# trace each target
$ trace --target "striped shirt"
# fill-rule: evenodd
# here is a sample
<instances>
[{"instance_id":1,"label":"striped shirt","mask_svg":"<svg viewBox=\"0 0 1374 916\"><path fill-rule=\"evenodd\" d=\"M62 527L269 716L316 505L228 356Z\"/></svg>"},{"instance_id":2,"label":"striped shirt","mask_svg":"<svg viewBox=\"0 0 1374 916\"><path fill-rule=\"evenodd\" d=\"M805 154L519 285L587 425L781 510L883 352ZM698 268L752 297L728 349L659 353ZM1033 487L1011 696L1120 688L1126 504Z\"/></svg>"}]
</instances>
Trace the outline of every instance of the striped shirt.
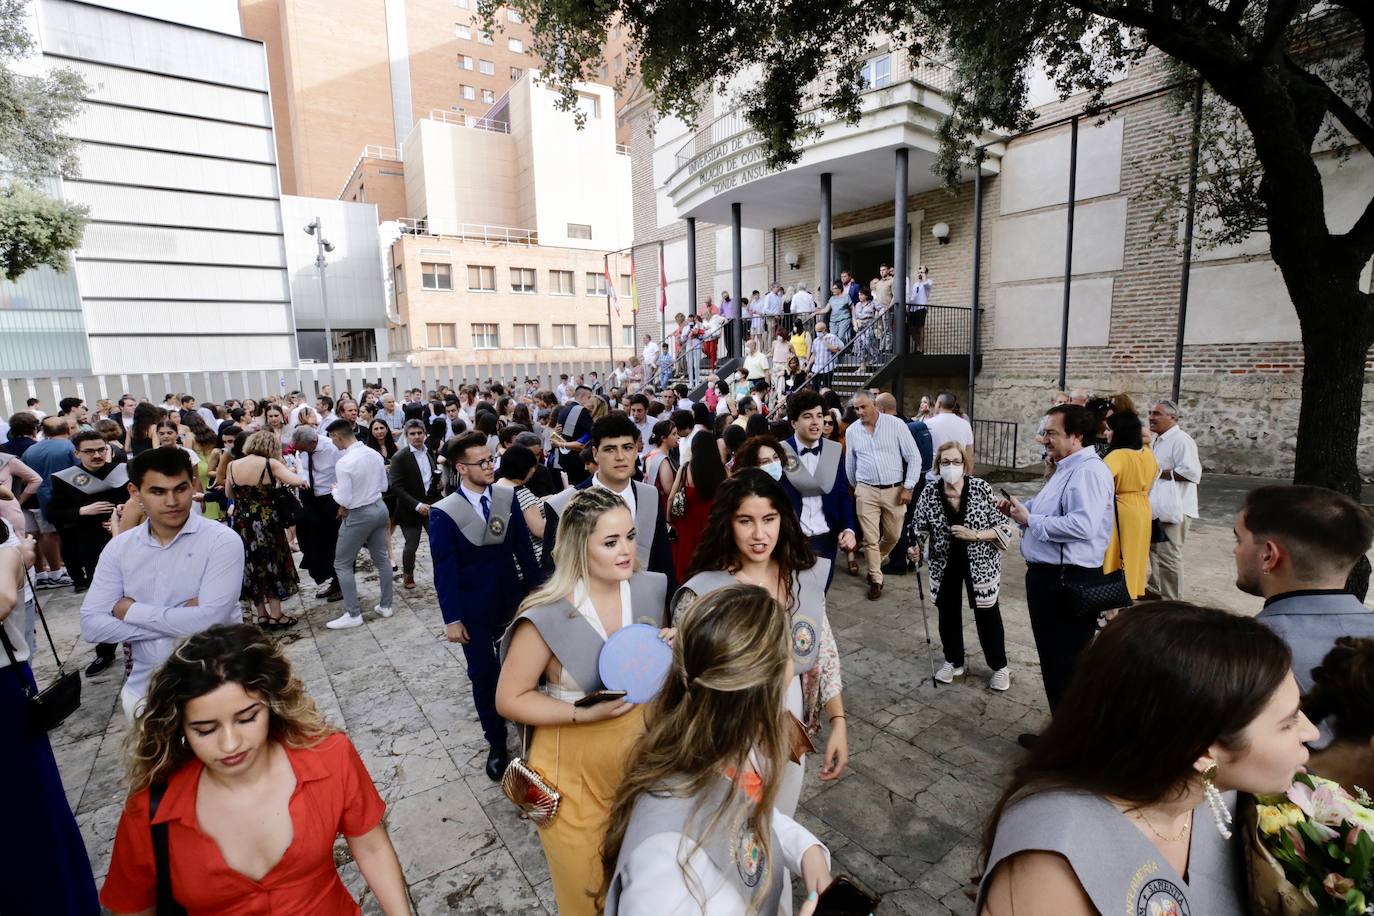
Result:
<instances>
[{"instance_id":1,"label":"striped shirt","mask_svg":"<svg viewBox=\"0 0 1374 916\"><path fill-rule=\"evenodd\" d=\"M846 471L851 484L888 485L900 482L905 488L914 490L921 470L921 460L913 437L905 424L896 416L880 413L872 433L861 422L856 422L845 431Z\"/></svg>"}]
</instances>

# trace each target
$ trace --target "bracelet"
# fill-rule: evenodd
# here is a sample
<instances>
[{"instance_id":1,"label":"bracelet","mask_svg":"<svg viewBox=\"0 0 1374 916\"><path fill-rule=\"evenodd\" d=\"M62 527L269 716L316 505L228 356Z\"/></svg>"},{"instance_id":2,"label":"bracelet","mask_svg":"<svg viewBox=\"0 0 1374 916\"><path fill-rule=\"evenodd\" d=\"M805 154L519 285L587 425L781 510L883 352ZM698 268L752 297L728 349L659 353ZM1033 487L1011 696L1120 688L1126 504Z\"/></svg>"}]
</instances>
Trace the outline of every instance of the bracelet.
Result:
<instances>
[{"instance_id":1,"label":"bracelet","mask_svg":"<svg viewBox=\"0 0 1374 916\"><path fill-rule=\"evenodd\" d=\"M831 723L837 719L847 719L844 714L837 714L828 718Z\"/></svg>"},{"instance_id":2,"label":"bracelet","mask_svg":"<svg viewBox=\"0 0 1374 916\"><path fill-rule=\"evenodd\" d=\"M572 707L572 724L576 724L576 715L578 707L574 704Z\"/></svg>"}]
</instances>

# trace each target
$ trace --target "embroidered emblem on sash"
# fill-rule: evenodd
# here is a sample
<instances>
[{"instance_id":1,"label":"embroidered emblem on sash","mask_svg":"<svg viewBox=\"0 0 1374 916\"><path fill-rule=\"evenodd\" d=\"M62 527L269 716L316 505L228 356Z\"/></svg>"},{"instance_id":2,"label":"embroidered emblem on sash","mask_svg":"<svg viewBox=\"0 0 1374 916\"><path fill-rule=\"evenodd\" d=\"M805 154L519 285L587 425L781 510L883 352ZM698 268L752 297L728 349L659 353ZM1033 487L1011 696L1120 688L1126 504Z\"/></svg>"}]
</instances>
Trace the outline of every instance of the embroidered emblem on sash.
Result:
<instances>
[{"instance_id":1,"label":"embroidered emblem on sash","mask_svg":"<svg viewBox=\"0 0 1374 916\"><path fill-rule=\"evenodd\" d=\"M1138 916L1190 916L1189 906L1181 889L1166 879L1153 879L1146 883L1139 892L1134 912Z\"/></svg>"},{"instance_id":2,"label":"embroidered emblem on sash","mask_svg":"<svg viewBox=\"0 0 1374 916\"><path fill-rule=\"evenodd\" d=\"M757 886L766 870L767 863L763 847L747 820L741 823L733 844L734 856L739 875L744 884L751 888Z\"/></svg>"},{"instance_id":3,"label":"embroidered emblem on sash","mask_svg":"<svg viewBox=\"0 0 1374 916\"><path fill-rule=\"evenodd\" d=\"M83 487L89 484L92 478L89 474L83 473L79 473L72 478L74 486Z\"/></svg>"},{"instance_id":4,"label":"embroidered emblem on sash","mask_svg":"<svg viewBox=\"0 0 1374 916\"><path fill-rule=\"evenodd\" d=\"M815 647L816 637L814 626L808 620L798 620L792 626L791 631L794 655L805 657L811 654Z\"/></svg>"},{"instance_id":5,"label":"embroidered emblem on sash","mask_svg":"<svg viewBox=\"0 0 1374 916\"><path fill-rule=\"evenodd\" d=\"M796 471L801 465L799 458L795 455L789 453L785 459L784 466L785 470L790 473Z\"/></svg>"},{"instance_id":6,"label":"embroidered emblem on sash","mask_svg":"<svg viewBox=\"0 0 1374 916\"><path fill-rule=\"evenodd\" d=\"M499 537L503 535L505 528L505 521L499 517L492 517L489 522L488 529L493 536Z\"/></svg>"}]
</instances>

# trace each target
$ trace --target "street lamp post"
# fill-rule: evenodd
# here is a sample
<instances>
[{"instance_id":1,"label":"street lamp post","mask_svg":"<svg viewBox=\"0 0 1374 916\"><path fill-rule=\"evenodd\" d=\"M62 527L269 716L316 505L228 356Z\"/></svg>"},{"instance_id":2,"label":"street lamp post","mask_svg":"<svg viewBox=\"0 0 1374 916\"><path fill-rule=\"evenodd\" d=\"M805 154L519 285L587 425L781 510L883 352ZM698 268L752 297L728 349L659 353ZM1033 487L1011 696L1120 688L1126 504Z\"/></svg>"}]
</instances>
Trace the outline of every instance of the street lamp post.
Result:
<instances>
[{"instance_id":1,"label":"street lamp post","mask_svg":"<svg viewBox=\"0 0 1374 916\"><path fill-rule=\"evenodd\" d=\"M315 237L317 244L317 255L315 262L318 272L326 340L326 352L328 365L329 383L332 391L338 391L335 377L334 352L327 296L327 286L325 276L326 261L325 254L334 250L334 246L323 237L321 219L317 216L303 228L305 232Z\"/></svg>"}]
</instances>

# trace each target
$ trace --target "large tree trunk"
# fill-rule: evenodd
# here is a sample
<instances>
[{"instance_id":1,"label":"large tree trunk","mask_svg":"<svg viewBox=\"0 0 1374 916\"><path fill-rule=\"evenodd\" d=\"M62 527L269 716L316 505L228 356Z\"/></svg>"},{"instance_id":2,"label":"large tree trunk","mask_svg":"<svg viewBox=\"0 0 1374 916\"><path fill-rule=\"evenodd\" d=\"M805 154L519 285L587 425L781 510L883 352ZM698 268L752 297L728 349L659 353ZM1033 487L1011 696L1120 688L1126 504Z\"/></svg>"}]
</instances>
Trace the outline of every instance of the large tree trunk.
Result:
<instances>
[{"instance_id":1,"label":"large tree trunk","mask_svg":"<svg viewBox=\"0 0 1374 916\"><path fill-rule=\"evenodd\" d=\"M1357 450L1365 372L1370 341L1359 318L1368 308L1353 283L1346 302L1326 302L1299 309L1299 313L1314 317L1303 324L1304 370L1301 405L1296 439L1294 483L1324 486L1358 499L1362 487L1357 462ZM1342 323L1342 314L1350 320Z\"/></svg>"}]
</instances>

